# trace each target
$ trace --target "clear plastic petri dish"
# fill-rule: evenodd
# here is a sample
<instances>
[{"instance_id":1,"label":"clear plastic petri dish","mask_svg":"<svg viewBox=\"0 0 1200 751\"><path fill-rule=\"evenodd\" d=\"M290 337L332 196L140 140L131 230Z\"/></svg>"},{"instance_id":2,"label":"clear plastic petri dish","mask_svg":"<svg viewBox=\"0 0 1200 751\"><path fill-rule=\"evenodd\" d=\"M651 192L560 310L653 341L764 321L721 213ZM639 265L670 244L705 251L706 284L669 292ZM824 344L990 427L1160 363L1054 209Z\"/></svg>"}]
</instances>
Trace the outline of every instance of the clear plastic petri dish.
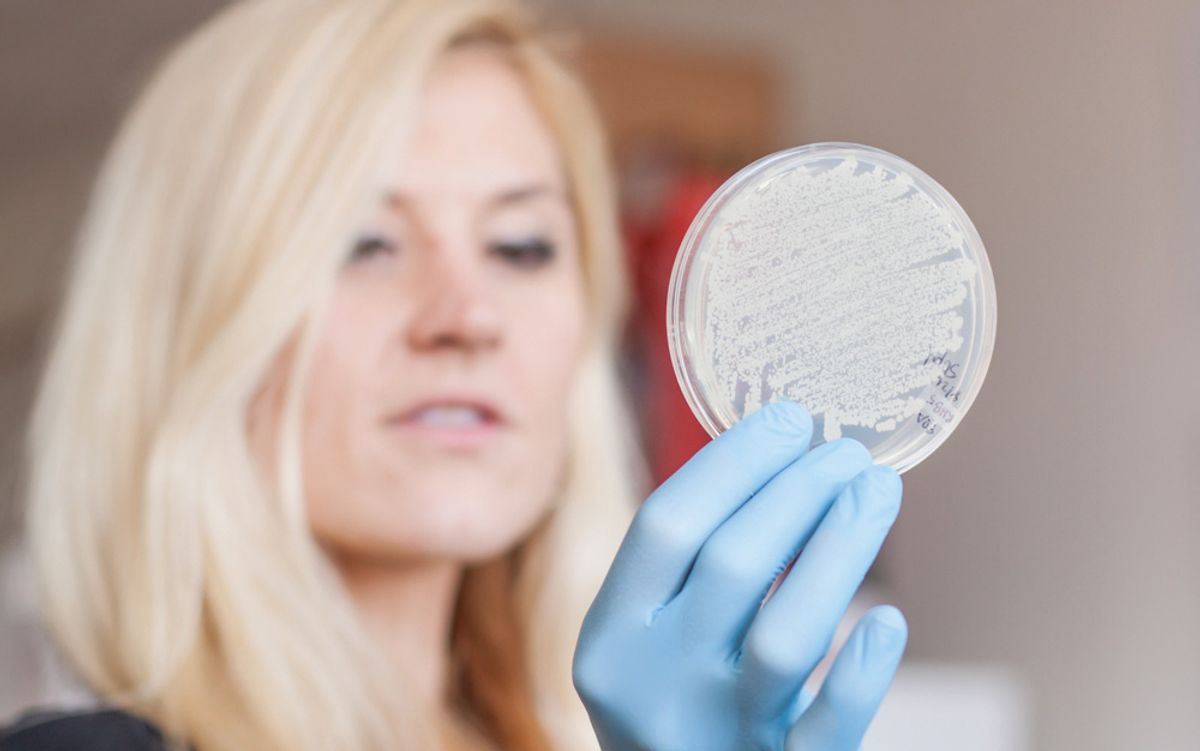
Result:
<instances>
[{"instance_id":1,"label":"clear plastic petri dish","mask_svg":"<svg viewBox=\"0 0 1200 751\"><path fill-rule=\"evenodd\" d=\"M945 189L914 165L886 151L850 143L818 143L773 153L742 169L713 194L692 222L675 261L668 294L667 331L671 357L683 394L700 423L713 437L770 401L796 400L814 415L814 446L844 436L862 441L876 460L904 473L933 452L960 423L976 396L988 369L995 337L996 309L994 282L982 240L965 211Z\"/></svg>"}]
</instances>

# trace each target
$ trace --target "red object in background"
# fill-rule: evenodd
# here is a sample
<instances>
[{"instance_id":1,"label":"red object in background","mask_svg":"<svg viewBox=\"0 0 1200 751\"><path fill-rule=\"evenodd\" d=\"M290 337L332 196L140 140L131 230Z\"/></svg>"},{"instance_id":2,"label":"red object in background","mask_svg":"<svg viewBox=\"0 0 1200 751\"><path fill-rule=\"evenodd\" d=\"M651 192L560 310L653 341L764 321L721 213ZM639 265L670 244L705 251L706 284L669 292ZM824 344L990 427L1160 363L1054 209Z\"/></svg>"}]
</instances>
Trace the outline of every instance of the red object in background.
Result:
<instances>
[{"instance_id":1,"label":"red object in background","mask_svg":"<svg viewBox=\"0 0 1200 751\"><path fill-rule=\"evenodd\" d=\"M722 178L706 173L683 173L671 182L662 198L661 211L649 221L626 222L625 230L634 290L633 310L631 318L634 355L641 375L637 397L642 428L652 479L656 486L668 477L710 439L709 435L696 419L681 392L670 358L666 334L666 309L669 281L677 251L693 219L708 198L723 182Z\"/></svg>"}]
</instances>

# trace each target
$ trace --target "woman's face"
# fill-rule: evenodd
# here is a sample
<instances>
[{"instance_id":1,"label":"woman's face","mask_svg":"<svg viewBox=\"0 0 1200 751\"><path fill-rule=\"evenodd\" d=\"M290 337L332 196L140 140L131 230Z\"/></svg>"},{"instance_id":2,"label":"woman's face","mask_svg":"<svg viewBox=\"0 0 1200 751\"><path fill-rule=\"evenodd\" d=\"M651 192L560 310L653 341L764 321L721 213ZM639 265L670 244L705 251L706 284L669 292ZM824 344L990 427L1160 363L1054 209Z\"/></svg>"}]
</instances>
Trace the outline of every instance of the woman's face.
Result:
<instances>
[{"instance_id":1,"label":"woman's face","mask_svg":"<svg viewBox=\"0 0 1200 751\"><path fill-rule=\"evenodd\" d=\"M556 143L519 78L499 52L481 46L447 52L436 68L421 99L414 128L395 169L394 187L347 255L315 353L304 410L304 473L311 527L322 544L337 557L479 559L504 551L532 528L556 492L565 461L566 401L585 335L585 304L575 223Z\"/></svg>"}]
</instances>

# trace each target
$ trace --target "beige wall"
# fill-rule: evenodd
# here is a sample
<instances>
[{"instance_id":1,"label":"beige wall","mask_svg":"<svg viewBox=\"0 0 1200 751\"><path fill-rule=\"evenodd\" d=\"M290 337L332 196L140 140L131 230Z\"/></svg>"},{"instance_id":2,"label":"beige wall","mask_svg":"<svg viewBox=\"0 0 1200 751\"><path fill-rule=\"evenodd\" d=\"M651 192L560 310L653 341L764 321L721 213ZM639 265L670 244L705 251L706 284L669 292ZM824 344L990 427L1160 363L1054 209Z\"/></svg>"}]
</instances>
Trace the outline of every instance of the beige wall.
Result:
<instances>
[{"instance_id":1,"label":"beige wall","mask_svg":"<svg viewBox=\"0 0 1200 751\"><path fill-rule=\"evenodd\" d=\"M906 506L886 552L885 578L911 619L913 657L1007 661L1021 668L1035 689L1037 748L1088 751L1196 749L1200 743L1200 545L1200 400L1195 396L1200 368L1200 261L1186 211L1198 215L1196 134L1200 133L1200 24L1177 3L809 0L805 2L726 3L709 0L571 0L572 16L769 51L780 66L790 95L781 143L854 140L890 149L921 166L952 191L974 218L989 250L998 289L1000 316L995 358L982 394L960 430L937 454L906 476Z\"/></svg>"},{"instance_id":2,"label":"beige wall","mask_svg":"<svg viewBox=\"0 0 1200 751\"><path fill-rule=\"evenodd\" d=\"M69 3L40 0L3 0L0 4L0 144L0 543L13 534L12 493L20 425L26 415L35 361L48 316L61 286L68 248L93 175L123 107L130 102L139 82L168 42L225 3L219 0L160 3L153 0L105 0L101 3Z\"/></svg>"}]
</instances>

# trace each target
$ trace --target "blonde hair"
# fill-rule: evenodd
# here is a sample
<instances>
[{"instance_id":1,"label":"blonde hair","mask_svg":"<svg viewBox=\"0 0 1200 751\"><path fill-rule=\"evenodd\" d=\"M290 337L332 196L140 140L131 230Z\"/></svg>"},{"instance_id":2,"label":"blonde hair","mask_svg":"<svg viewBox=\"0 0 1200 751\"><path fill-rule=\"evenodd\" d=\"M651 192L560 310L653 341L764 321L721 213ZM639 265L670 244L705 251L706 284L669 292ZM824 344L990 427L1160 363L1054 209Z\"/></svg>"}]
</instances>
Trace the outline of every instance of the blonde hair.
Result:
<instances>
[{"instance_id":1,"label":"blonde hair","mask_svg":"<svg viewBox=\"0 0 1200 751\"><path fill-rule=\"evenodd\" d=\"M605 146L590 101L521 8L502 0L251 0L227 8L171 51L126 118L103 164L77 243L67 291L33 410L28 449L27 523L46 617L67 657L102 697L152 719L174 738L202 749L389 749L437 747L443 727L399 677L381 668L346 592L306 526L300 468L299 405L320 314L354 231L381 192L422 84L439 55L464 40L485 39L504 48L558 138L579 225L590 313L589 345L568 405L570 446L563 491L546 520L505 559L466 574L454 636L468 690L464 708L489 744L512 748L588 749L597 743L571 684L570 663L578 628L629 519L638 479L614 363L625 290ZM277 465L266 479L254 465L246 427L248 405L271 364L295 334L299 341L283 405ZM508 626L482 627L476 616L498 602L513 616Z\"/></svg>"}]
</instances>

